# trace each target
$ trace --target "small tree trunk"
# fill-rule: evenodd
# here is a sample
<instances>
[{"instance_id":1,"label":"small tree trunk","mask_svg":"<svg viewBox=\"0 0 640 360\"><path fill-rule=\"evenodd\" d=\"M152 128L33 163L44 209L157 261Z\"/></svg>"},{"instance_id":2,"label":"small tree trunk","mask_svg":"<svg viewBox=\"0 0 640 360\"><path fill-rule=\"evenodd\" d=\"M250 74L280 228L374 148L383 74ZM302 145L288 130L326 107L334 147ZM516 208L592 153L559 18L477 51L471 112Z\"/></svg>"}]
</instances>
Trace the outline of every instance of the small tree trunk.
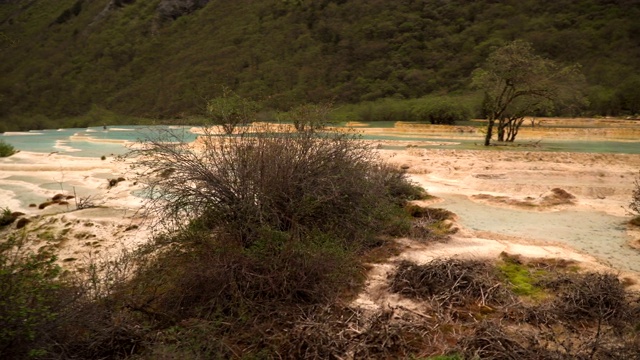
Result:
<instances>
[{"instance_id":1,"label":"small tree trunk","mask_svg":"<svg viewBox=\"0 0 640 360\"><path fill-rule=\"evenodd\" d=\"M501 117L498 123L498 135L497 139L500 143L505 141L505 130L510 124L510 123L509 119L502 117Z\"/></svg>"},{"instance_id":2,"label":"small tree trunk","mask_svg":"<svg viewBox=\"0 0 640 360\"><path fill-rule=\"evenodd\" d=\"M488 121L487 131L485 139L484 146L489 146L491 141L495 119L490 118Z\"/></svg>"},{"instance_id":3,"label":"small tree trunk","mask_svg":"<svg viewBox=\"0 0 640 360\"><path fill-rule=\"evenodd\" d=\"M514 142L520 128L524 122L524 117L520 118L516 118L512 119L512 120L509 127L509 131L506 142Z\"/></svg>"}]
</instances>

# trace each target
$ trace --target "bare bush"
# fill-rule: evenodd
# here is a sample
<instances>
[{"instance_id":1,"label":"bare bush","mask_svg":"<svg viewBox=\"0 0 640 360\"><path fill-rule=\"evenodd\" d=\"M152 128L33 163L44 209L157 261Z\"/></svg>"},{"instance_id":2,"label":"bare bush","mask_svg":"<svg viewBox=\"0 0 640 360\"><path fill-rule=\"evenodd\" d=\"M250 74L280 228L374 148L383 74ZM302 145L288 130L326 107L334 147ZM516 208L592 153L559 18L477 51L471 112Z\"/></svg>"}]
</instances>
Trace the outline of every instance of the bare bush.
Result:
<instances>
[{"instance_id":1,"label":"bare bush","mask_svg":"<svg viewBox=\"0 0 640 360\"><path fill-rule=\"evenodd\" d=\"M634 182L635 187L634 188L632 192L632 196L631 201L629 205L629 207L636 215L640 217L640 175L638 175Z\"/></svg>"},{"instance_id":2,"label":"bare bush","mask_svg":"<svg viewBox=\"0 0 640 360\"><path fill-rule=\"evenodd\" d=\"M350 134L279 131L266 127L254 132L246 132L234 137L222 137L209 134L201 138L202 149L194 149L168 141L173 139L149 139L143 149L134 152L138 157L137 163L152 196L146 207L148 214L157 219L169 220L171 226L182 227L191 220L198 219L206 227L214 231L223 232L247 246L254 242L261 227L289 233L294 238L313 230L333 233L344 239L359 240L364 235L378 230L387 209L391 208L393 200L389 190L393 184L407 182L406 176L390 175L390 168L379 162L371 148ZM169 176L157 175L172 170Z\"/></svg>"},{"instance_id":3,"label":"bare bush","mask_svg":"<svg viewBox=\"0 0 640 360\"><path fill-rule=\"evenodd\" d=\"M555 351L539 346L538 341L535 336L526 336L525 334L506 330L501 324L493 322L482 322L475 328L473 333L463 339L458 346L464 358L473 359L512 360L517 360L524 359L533 360L576 359L560 351Z\"/></svg>"},{"instance_id":4,"label":"bare bush","mask_svg":"<svg viewBox=\"0 0 640 360\"><path fill-rule=\"evenodd\" d=\"M629 309L626 292L618 277L612 274L589 273L585 274L566 274L547 282L544 286L554 290L558 295L553 305L557 310L559 316L566 320L601 320L609 322L618 320L625 316Z\"/></svg>"},{"instance_id":5,"label":"bare bush","mask_svg":"<svg viewBox=\"0 0 640 360\"><path fill-rule=\"evenodd\" d=\"M391 308L376 311L371 313L359 309L333 307L311 309L298 319L286 333L286 337L278 337L278 353L285 358L306 359L341 359L345 358L372 359L412 358L412 356L437 353L442 352L443 340L440 333L434 330L437 325L422 317L401 312Z\"/></svg>"},{"instance_id":6,"label":"bare bush","mask_svg":"<svg viewBox=\"0 0 640 360\"><path fill-rule=\"evenodd\" d=\"M451 212L447 210L438 208L423 207L414 204L410 204L404 208L414 219L411 227L410 234L411 238L426 241L436 241L443 242L450 239L450 235L455 233L459 230L453 227L453 223L448 221L452 219L455 215Z\"/></svg>"},{"instance_id":7,"label":"bare bush","mask_svg":"<svg viewBox=\"0 0 640 360\"><path fill-rule=\"evenodd\" d=\"M496 276L494 267L485 262L470 260L465 261L453 259L436 259L424 265L419 265L406 261L400 263L395 273L390 276L390 290L403 295L420 299L432 299L442 306L451 304L456 305L461 305L473 303L501 303L509 298L509 293Z\"/></svg>"}]
</instances>

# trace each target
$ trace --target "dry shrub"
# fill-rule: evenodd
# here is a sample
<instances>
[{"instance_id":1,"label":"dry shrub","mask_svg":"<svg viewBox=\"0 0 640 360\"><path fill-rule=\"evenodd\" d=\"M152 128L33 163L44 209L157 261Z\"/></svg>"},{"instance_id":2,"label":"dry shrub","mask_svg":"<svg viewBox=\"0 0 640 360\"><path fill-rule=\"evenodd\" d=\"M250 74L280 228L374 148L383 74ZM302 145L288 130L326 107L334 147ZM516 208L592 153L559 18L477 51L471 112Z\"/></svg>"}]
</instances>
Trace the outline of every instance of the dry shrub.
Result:
<instances>
[{"instance_id":1,"label":"dry shrub","mask_svg":"<svg viewBox=\"0 0 640 360\"><path fill-rule=\"evenodd\" d=\"M55 202L50 201L46 201L44 202L40 204L39 204L38 208L42 210L43 209L44 209L49 206L55 204Z\"/></svg>"},{"instance_id":2,"label":"dry shrub","mask_svg":"<svg viewBox=\"0 0 640 360\"><path fill-rule=\"evenodd\" d=\"M450 220L454 218L455 214L450 211L445 209L437 208L424 207L414 204L408 204L405 208L409 215L415 218L422 218L427 219L433 221L439 221Z\"/></svg>"},{"instance_id":3,"label":"dry shrub","mask_svg":"<svg viewBox=\"0 0 640 360\"><path fill-rule=\"evenodd\" d=\"M618 277L612 274L596 273L587 273L585 274L563 274L555 278L544 281L541 285L556 292L557 296L554 302L554 306L563 319L572 321L600 319L608 321L613 321L619 319L625 315L629 309L626 292Z\"/></svg>"},{"instance_id":4,"label":"dry shrub","mask_svg":"<svg viewBox=\"0 0 640 360\"><path fill-rule=\"evenodd\" d=\"M74 317L67 320L57 328L57 332L51 336L56 345L51 354L57 353L60 358L103 359L121 359L135 354L140 351L148 331L143 322L139 319L139 315L125 308L118 308L108 303L104 303L88 301L82 301L74 305Z\"/></svg>"},{"instance_id":5,"label":"dry shrub","mask_svg":"<svg viewBox=\"0 0 640 360\"><path fill-rule=\"evenodd\" d=\"M346 293L354 293L363 283L363 270L355 256L374 242L379 231L402 226L390 224L398 217L409 218L398 204L411 195L405 174L377 161L373 150L349 134L333 134L302 132L275 132L268 130L242 133L235 137L209 137L202 141L204 148L197 150L159 139L153 140L137 152L139 169L148 181L150 198L147 208L171 232L157 238L149 248L137 258L135 277L109 289L109 295L98 300L109 305L103 310L97 308L95 321L104 331L83 325L77 327L87 331L74 352L101 357L116 357L136 346L155 348L155 340L131 330L151 326L159 331L159 336L188 357L236 357L241 354L269 353L280 344L273 342L279 331L289 330L298 319L300 310L328 304ZM158 351L147 350L150 356L171 353L172 346L163 345ZM131 334L132 341L128 343L119 334ZM206 336L196 336L201 329L206 329ZM105 353L107 347L115 348L116 353ZM171 176L161 176L170 169Z\"/></svg>"},{"instance_id":6,"label":"dry shrub","mask_svg":"<svg viewBox=\"0 0 640 360\"><path fill-rule=\"evenodd\" d=\"M543 358L580 359L637 359L640 352L640 335L637 331L640 323L640 311L637 294L626 292L622 283L615 275L609 274L588 273L584 274L560 273L546 278L539 283L557 295L550 300L530 307L521 303L510 307L504 318L514 321L518 324L527 323L535 327L531 338L536 342L530 342L527 346L539 353L550 352L555 355Z\"/></svg>"},{"instance_id":7,"label":"dry shrub","mask_svg":"<svg viewBox=\"0 0 640 360\"><path fill-rule=\"evenodd\" d=\"M573 357L566 356L563 352L550 350L539 346L538 341L534 336L527 336L523 334L521 330L508 330L499 323L491 322L482 322L476 326L473 333L465 337L458 345L459 350L463 355L465 359L517 360L531 360L576 359Z\"/></svg>"},{"instance_id":8,"label":"dry shrub","mask_svg":"<svg viewBox=\"0 0 640 360\"><path fill-rule=\"evenodd\" d=\"M639 174L634 181L634 189L632 190L632 194L630 204L629 202L629 207L633 213L634 213L640 217L640 172Z\"/></svg>"},{"instance_id":9,"label":"dry shrub","mask_svg":"<svg viewBox=\"0 0 640 360\"><path fill-rule=\"evenodd\" d=\"M453 224L447 220L453 219L455 215L451 212L447 210L438 208L422 207L415 204L410 204L405 207L405 211L413 218L409 234L411 238L426 241L444 241L448 240L450 235L457 232L458 228L453 228Z\"/></svg>"},{"instance_id":10,"label":"dry shrub","mask_svg":"<svg viewBox=\"0 0 640 360\"><path fill-rule=\"evenodd\" d=\"M175 145L176 137L171 134L147 141L144 148L131 153L137 157L138 170L148 186L149 194L157 194L149 200L146 208L150 217L165 220L167 224L181 228L191 220L200 219L211 231L227 233L232 241L240 241L246 248L256 240L262 227L287 232L296 237L315 230L328 233L355 244L364 240L380 230L388 220L389 209L395 206L401 196L411 196L404 190L409 184L406 175L379 161L373 149L350 133L328 133L280 131L266 127L242 133L235 137L223 137L208 133L200 143L204 147L199 150ZM173 173L168 177L156 176L169 168Z\"/></svg>"},{"instance_id":11,"label":"dry shrub","mask_svg":"<svg viewBox=\"0 0 640 360\"><path fill-rule=\"evenodd\" d=\"M526 327L515 327L496 322L484 321L474 326L473 332L467 335L458 343L457 348L464 358L473 359L515 360L526 359L554 360L599 359L605 360L612 359L639 359L640 350L640 337L636 335L621 337L615 335L612 331L596 328L583 328L575 329L568 326L559 325L530 328Z\"/></svg>"},{"instance_id":12,"label":"dry shrub","mask_svg":"<svg viewBox=\"0 0 640 360\"><path fill-rule=\"evenodd\" d=\"M248 316L258 318L280 307L326 303L332 301L345 290L358 287L361 279L358 275L361 271L352 253L342 247L340 241L320 234L298 242L291 242L285 233L264 230L261 238L248 248L233 245L220 238L198 232L183 236L192 237L188 244L186 239L170 240L183 245L170 248L139 270L138 275L129 285L133 288L129 302L133 308L154 316L156 320L169 323L192 317L208 320L224 317Z\"/></svg>"},{"instance_id":13,"label":"dry shrub","mask_svg":"<svg viewBox=\"0 0 640 360\"><path fill-rule=\"evenodd\" d=\"M21 220L20 218L16 224L16 228L19 229L23 228L32 221L26 218L21 218Z\"/></svg>"},{"instance_id":14,"label":"dry shrub","mask_svg":"<svg viewBox=\"0 0 640 360\"><path fill-rule=\"evenodd\" d=\"M369 314L360 309L332 307L326 307L322 309L312 309L292 324L292 327L276 339L278 346L278 353L282 358L309 359L340 359L344 358L369 359L409 358L412 356L442 352L443 343L440 332L434 330L437 326L423 317L407 314L400 314L394 309L379 310Z\"/></svg>"},{"instance_id":15,"label":"dry shrub","mask_svg":"<svg viewBox=\"0 0 640 360\"><path fill-rule=\"evenodd\" d=\"M395 273L390 276L390 291L410 297L421 299L432 299L441 305L462 305L476 303L487 303L499 304L505 302L510 296L508 291L499 280L495 272L495 268L488 263L474 260L436 259L424 265L419 265L406 261L400 263Z\"/></svg>"}]
</instances>

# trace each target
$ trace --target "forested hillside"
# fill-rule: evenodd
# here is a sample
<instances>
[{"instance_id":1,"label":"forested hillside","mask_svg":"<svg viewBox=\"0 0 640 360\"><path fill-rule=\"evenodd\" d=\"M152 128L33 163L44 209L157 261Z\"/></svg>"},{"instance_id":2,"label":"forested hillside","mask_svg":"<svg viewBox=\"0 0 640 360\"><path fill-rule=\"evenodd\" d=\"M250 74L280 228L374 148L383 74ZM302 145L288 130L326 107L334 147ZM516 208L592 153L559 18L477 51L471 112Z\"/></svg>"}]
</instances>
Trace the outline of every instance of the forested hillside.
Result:
<instances>
[{"instance_id":1,"label":"forested hillside","mask_svg":"<svg viewBox=\"0 0 640 360\"><path fill-rule=\"evenodd\" d=\"M158 118L183 117L204 112L204 100L219 95L223 85L263 103L267 108L286 109L295 104L331 100L337 103L355 103L383 98L406 98L468 92L469 76L495 47L518 38L532 43L537 53L557 61L581 64L588 81L590 105L584 111L593 115L626 115L640 112L640 0L473 1L363 0L252 0L0 0L0 127L43 127L58 119L105 111L125 115Z\"/></svg>"}]
</instances>

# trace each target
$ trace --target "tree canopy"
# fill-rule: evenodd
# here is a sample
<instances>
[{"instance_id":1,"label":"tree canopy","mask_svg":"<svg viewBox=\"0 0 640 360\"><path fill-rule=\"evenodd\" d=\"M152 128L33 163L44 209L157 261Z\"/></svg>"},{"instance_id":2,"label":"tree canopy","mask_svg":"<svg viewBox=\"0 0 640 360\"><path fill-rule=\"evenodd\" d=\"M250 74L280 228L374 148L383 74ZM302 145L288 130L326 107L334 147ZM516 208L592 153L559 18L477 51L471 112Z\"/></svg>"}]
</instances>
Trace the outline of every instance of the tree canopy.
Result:
<instances>
[{"instance_id":1,"label":"tree canopy","mask_svg":"<svg viewBox=\"0 0 640 360\"><path fill-rule=\"evenodd\" d=\"M564 66L554 61L535 54L531 44L517 40L499 48L490 55L485 63L473 72L473 86L482 89L485 94L484 108L488 121L485 145L490 145L494 124L498 120L498 141L513 141L522 118L526 115L533 115L536 111L547 110L554 106L568 106L575 103L584 102L584 98L581 94L585 84L585 80L578 65L570 65ZM509 137L505 138L507 130Z\"/></svg>"}]
</instances>

